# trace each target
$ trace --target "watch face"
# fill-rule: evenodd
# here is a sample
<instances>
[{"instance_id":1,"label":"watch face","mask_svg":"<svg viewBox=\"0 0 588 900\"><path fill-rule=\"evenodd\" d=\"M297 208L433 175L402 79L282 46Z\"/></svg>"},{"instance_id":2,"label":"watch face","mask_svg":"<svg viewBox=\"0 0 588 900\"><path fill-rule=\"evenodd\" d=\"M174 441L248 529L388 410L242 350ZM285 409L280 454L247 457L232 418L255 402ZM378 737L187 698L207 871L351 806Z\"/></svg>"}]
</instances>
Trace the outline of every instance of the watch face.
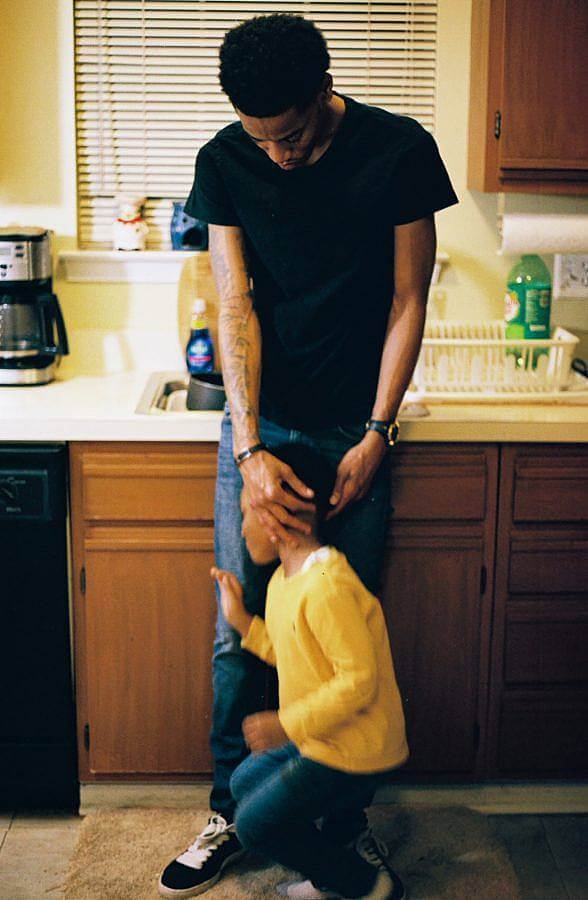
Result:
<instances>
[{"instance_id":1,"label":"watch face","mask_svg":"<svg viewBox=\"0 0 588 900\"><path fill-rule=\"evenodd\" d=\"M393 445L396 441L398 437L399 432L399 428L398 424L394 422L388 428L388 441L390 445Z\"/></svg>"}]
</instances>

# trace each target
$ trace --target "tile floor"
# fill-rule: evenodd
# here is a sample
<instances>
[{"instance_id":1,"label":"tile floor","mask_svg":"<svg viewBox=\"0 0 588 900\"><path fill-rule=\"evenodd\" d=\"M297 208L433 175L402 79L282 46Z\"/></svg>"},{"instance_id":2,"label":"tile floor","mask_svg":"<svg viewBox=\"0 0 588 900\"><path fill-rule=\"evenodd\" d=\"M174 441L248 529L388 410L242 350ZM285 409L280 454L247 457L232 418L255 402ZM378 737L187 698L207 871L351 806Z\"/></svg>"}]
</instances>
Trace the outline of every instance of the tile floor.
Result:
<instances>
[{"instance_id":1,"label":"tile floor","mask_svg":"<svg viewBox=\"0 0 588 900\"><path fill-rule=\"evenodd\" d=\"M506 845L520 882L522 900L588 900L588 815L490 815L488 819ZM56 900L62 896L61 889L81 818L72 815L47 812L0 812L0 900Z\"/></svg>"}]
</instances>

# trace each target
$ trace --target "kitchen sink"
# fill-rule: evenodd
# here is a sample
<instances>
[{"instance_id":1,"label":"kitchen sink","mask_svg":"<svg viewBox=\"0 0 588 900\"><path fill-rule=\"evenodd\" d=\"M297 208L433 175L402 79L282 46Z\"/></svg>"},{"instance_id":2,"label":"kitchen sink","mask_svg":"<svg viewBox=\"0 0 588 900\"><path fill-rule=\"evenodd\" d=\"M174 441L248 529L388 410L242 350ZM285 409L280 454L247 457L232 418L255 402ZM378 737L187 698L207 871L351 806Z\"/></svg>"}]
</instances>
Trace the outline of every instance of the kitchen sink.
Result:
<instances>
[{"instance_id":1,"label":"kitchen sink","mask_svg":"<svg viewBox=\"0 0 588 900\"><path fill-rule=\"evenodd\" d=\"M187 415L191 414L193 410L188 410L186 404L189 379L188 375L175 372L154 372L149 377L138 404L135 410L136 414L157 415L164 414Z\"/></svg>"},{"instance_id":2,"label":"kitchen sink","mask_svg":"<svg viewBox=\"0 0 588 900\"><path fill-rule=\"evenodd\" d=\"M135 414L150 415L172 415L177 417L193 415L194 410L188 410L186 405L189 381L189 376L184 373L165 371L152 373L149 377L140 399L135 410ZM418 418L429 415L429 410L420 402L412 402L408 392L399 414L399 419Z\"/></svg>"}]
</instances>

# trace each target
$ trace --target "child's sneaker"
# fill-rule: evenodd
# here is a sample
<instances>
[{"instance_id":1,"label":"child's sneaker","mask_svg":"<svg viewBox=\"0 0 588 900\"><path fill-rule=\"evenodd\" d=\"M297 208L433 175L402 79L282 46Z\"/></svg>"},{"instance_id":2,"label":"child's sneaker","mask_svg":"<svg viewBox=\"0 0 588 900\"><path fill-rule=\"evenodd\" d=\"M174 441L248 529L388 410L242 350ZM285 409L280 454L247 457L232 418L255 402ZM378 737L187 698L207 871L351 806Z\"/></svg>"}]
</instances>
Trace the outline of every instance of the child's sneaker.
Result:
<instances>
[{"instance_id":1,"label":"child's sneaker","mask_svg":"<svg viewBox=\"0 0 588 900\"><path fill-rule=\"evenodd\" d=\"M328 891L323 891L315 887L309 879L302 881L294 881L278 884L277 889L279 894L292 900L337 900L341 895Z\"/></svg>"},{"instance_id":2,"label":"child's sneaker","mask_svg":"<svg viewBox=\"0 0 588 900\"><path fill-rule=\"evenodd\" d=\"M379 868L385 868L391 875L393 882L392 886L397 892L393 894L394 900L401 900L404 896L404 889L395 888L394 878L402 885L397 875L390 870L387 864L388 856L388 849L385 843L372 832L371 828L367 827L354 841L346 846L354 849L369 863ZM283 896L293 898L293 900L330 900L341 896L330 891L322 891L315 887L309 879L304 881L294 881L278 885L278 892Z\"/></svg>"},{"instance_id":3,"label":"child's sneaker","mask_svg":"<svg viewBox=\"0 0 588 900\"><path fill-rule=\"evenodd\" d=\"M404 900L406 894L401 879L387 866L379 870L374 886L369 893L357 900Z\"/></svg>"},{"instance_id":4,"label":"child's sneaker","mask_svg":"<svg viewBox=\"0 0 588 900\"><path fill-rule=\"evenodd\" d=\"M375 884L370 893L358 899L360 900L405 900L406 894L403 883L397 874L387 866L380 866ZM336 898L344 900L339 894L327 891L322 891L316 888L310 880L279 884L277 889L280 895L297 900L332 900Z\"/></svg>"},{"instance_id":5,"label":"child's sneaker","mask_svg":"<svg viewBox=\"0 0 588 900\"><path fill-rule=\"evenodd\" d=\"M166 867L159 880L158 888L160 896L181 898L195 896L211 888L219 879L225 866L241 857L245 852L237 837L234 824L228 824L221 815L215 814L210 818L207 826L190 846Z\"/></svg>"},{"instance_id":6,"label":"child's sneaker","mask_svg":"<svg viewBox=\"0 0 588 900\"><path fill-rule=\"evenodd\" d=\"M379 868L387 865L389 855L387 845L373 833L369 826L350 844L346 846L352 848L369 863Z\"/></svg>"},{"instance_id":7,"label":"child's sneaker","mask_svg":"<svg viewBox=\"0 0 588 900\"><path fill-rule=\"evenodd\" d=\"M368 826L357 838L354 845L357 852L368 862L387 874L390 880L391 884L387 886L388 894L370 893L367 897L374 900L383 896L388 900L405 900L407 894L401 879L389 864L389 853L388 848L384 841L377 837ZM381 890L376 882L374 890Z\"/></svg>"}]
</instances>

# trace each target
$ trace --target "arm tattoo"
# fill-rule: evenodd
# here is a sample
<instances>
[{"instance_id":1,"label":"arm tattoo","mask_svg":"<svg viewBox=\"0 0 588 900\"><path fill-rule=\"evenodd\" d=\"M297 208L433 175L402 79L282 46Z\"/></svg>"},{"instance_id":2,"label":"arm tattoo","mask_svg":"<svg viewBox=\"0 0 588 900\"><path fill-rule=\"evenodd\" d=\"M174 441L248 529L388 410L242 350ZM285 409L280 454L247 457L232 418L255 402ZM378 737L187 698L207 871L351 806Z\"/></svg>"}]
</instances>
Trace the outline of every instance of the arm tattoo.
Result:
<instances>
[{"instance_id":1,"label":"arm tattoo","mask_svg":"<svg viewBox=\"0 0 588 900\"><path fill-rule=\"evenodd\" d=\"M234 438L235 448L242 449L258 440L259 396L260 373L261 337L258 319L253 306L253 293L248 272L242 229L210 226L210 249L213 272L220 299L219 326L219 335L222 353L224 384L230 404L235 434Z\"/></svg>"}]
</instances>

